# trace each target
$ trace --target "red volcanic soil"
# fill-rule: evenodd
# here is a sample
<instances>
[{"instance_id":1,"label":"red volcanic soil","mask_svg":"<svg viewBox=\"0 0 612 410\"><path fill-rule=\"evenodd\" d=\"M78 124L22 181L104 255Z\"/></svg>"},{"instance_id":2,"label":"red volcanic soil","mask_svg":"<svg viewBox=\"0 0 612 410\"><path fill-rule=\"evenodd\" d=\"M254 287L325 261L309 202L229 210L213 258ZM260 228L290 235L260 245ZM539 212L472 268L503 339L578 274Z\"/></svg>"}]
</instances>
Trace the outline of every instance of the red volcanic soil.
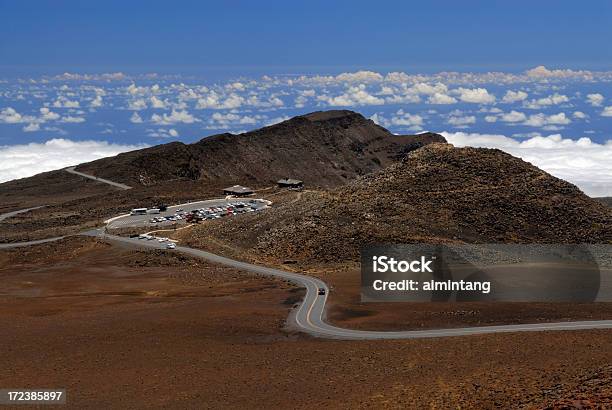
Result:
<instances>
[{"instance_id":1,"label":"red volcanic soil","mask_svg":"<svg viewBox=\"0 0 612 410\"><path fill-rule=\"evenodd\" d=\"M0 386L67 388L69 408L163 407L198 408L310 408L320 406L335 408L465 408L516 407L547 408L556 404L605 408L612 404L612 348L612 331L589 331L510 334L423 340L376 341L321 340L283 330L285 318L300 292L287 284L165 252L151 252L113 246L90 239L73 238L63 242L0 252L0 325L2 329Z\"/></svg>"}]
</instances>

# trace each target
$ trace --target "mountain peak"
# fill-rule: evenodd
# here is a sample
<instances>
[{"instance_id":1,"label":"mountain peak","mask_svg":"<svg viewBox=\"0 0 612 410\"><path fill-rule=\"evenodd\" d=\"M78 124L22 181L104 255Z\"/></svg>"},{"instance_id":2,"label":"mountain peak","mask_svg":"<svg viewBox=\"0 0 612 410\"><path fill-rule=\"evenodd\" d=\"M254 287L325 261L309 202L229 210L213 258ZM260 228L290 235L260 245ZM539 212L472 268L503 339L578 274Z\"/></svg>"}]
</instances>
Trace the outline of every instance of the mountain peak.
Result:
<instances>
[{"instance_id":1,"label":"mountain peak","mask_svg":"<svg viewBox=\"0 0 612 410\"><path fill-rule=\"evenodd\" d=\"M315 122L319 122L342 118L352 118L364 120L366 119L360 114L350 110L328 110L326 111L318 111L303 115L297 118L304 118L310 121Z\"/></svg>"},{"instance_id":2,"label":"mountain peak","mask_svg":"<svg viewBox=\"0 0 612 410\"><path fill-rule=\"evenodd\" d=\"M330 110L310 113L270 126L237 135L227 133L210 136L192 144L167 144L131 152L81 165L77 169L100 177L137 185L146 180L148 184L177 179L188 179L221 184L268 184L281 178L288 177L298 178L311 185L322 186L332 186L341 185L354 178L383 168L400 159L409 152L432 142L445 142L444 137L431 133L414 136L397 136L358 113L347 110Z\"/></svg>"}]
</instances>

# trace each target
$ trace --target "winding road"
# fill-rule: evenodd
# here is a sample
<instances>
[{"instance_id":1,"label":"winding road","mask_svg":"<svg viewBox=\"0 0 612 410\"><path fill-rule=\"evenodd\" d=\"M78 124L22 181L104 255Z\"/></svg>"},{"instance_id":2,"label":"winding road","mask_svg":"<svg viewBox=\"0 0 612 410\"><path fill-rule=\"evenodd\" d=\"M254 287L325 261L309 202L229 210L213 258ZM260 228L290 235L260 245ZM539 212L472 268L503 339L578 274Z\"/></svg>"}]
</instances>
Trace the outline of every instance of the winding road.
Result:
<instances>
[{"instance_id":1,"label":"winding road","mask_svg":"<svg viewBox=\"0 0 612 410\"><path fill-rule=\"evenodd\" d=\"M123 190L128 190L133 188L127 185L101 178L91 175L76 171L74 166L72 167L68 167L64 169L66 172L86 178L99 182L107 184Z\"/></svg>"},{"instance_id":2,"label":"winding road","mask_svg":"<svg viewBox=\"0 0 612 410\"><path fill-rule=\"evenodd\" d=\"M306 294L303 301L291 313L288 319L288 327L297 330L319 337L339 339L412 339L475 335L497 333L594 329L612 329L612 320L560 322L550 323L507 325L409 331L370 331L347 329L334 326L325 321L325 308L329 291L327 284L318 278L300 274L248 263L231 259L205 251L182 246L178 246L172 251L182 253L241 270L267 276L277 277L291 282L306 289ZM165 249L164 244L160 244L156 241L150 241L105 234L103 228L85 232L86 235L100 237L112 241L126 243L146 248ZM319 288L325 289L325 295L318 295Z\"/></svg>"},{"instance_id":3,"label":"winding road","mask_svg":"<svg viewBox=\"0 0 612 410\"><path fill-rule=\"evenodd\" d=\"M6 219L10 218L19 214L42 208L46 206L47 205L41 205L43 206L39 206L18 210L6 213L0 214L0 222L4 221Z\"/></svg>"},{"instance_id":4,"label":"winding road","mask_svg":"<svg viewBox=\"0 0 612 410\"><path fill-rule=\"evenodd\" d=\"M327 284L318 278L230 259L225 257L201 250L182 246L178 246L172 251L182 253L241 270L263 275L277 277L291 282L306 289L306 293L302 302L290 314L287 324L289 328L307 333L316 337L340 339L410 339L476 335L496 333L581 330L588 329L612 329L612 320L580 321L473 327L401 331L371 331L347 329L331 325L325 321L325 309L329 291ZM165 244L154 241L149 241L117 236L105 233L105 228L100 228L81 233L83 235L98 237L106 240L134 245L139 247L161 249L165 249ZM39 244L63 239L63 236L27 242L0 244L0 249L6 249ZM35 208L31 208L0 215L1 220L9 217ZM113 218L107 222L116 221L130 216L129 215ZM319 289L325 289L325 295L319 295ZM83 174L89 178L97 178Z\"/></svg>"}]
</instances>

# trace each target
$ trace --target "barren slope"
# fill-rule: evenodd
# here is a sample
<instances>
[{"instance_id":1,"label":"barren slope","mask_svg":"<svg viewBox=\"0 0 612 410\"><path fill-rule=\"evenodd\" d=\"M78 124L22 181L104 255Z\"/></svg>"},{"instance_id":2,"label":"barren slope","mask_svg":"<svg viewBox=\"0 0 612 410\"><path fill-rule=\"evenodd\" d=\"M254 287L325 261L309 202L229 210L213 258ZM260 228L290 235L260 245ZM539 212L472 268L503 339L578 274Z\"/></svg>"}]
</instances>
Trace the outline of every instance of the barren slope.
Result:
<instances>
[{"instance_id":1,"label":"barren slope","mask_svg":"<svg viewBox=\"0 0 612 410\"><path fill-rule=\"evenodd\" d=\"M316 339L282 331L289 309L300 294L281 282L259 277L168 252L141 251L109 245L90 238L73 238L68 241L0 252L0 273L4 286L0 296L0 325L3 329L0 353L3 363L0 386L47 386L67 388L68 409L133 408L327 408L546 408L555 404L571 404L585 408L609 408L612 401L611 332L603 330L492 335L438 339L383 341L344 341Z\"/></svg>"},{"instance_id":2,"label":"barren slope","mask_svg":"<svg viewBox=\"0 0 612 410\"><path fill-rule=\"evenodd\" d=\"M524 161L498 150L453 147L447 144L431 144L409 154L405 160L379 172L358 179L347 185L325 193L306 193L295 203L288 202L263 213L200 227L192 242L196 244L211 234L245 248L252 248L257 254L277 258L292 258L322 262L356 260L361 246L370 243L452 242L551 243L612 243L612 210L585 195L574 185L554 177Z\"/></svg>"},{"instance_id":3,"label":"barren slope","mask_svg":"<svg viewBox=\"0 0 612 410\"><path fill-rule=\"evenodd\" d=\"M283 177L299 178L310 184L322 186L339 185L350 179L382 168L412 149L432 141L443 142L444 138L436 134L422 134L418 136L396 136L357 113L350 111L313 112L278 124L237 135L223 134L207 137L193 144L175 142L146 149L130 152L80 165L77 170L124 183L148 185L167 180L186 179L226 183L267 184Z\"/></svg>"}]
</instances>

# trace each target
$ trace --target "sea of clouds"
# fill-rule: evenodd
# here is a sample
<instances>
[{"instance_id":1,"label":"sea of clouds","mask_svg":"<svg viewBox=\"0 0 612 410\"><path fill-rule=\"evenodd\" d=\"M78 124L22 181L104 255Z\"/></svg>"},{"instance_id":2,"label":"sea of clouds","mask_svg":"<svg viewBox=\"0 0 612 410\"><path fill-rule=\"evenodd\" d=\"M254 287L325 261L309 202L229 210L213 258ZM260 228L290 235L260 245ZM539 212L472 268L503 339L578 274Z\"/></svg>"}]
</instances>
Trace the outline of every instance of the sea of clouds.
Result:
<instances>
[{"instance_id":1,"label":"sea of clouds","mask_svg":"<svg viewBox=\"0 0 612 410\"><path fill-rule=\"evenodd\" d=\"M205 79L152 74L132 76L121 73L95 74L67 73L55 76L0 80L0 176L0 182L32 175L143 147L176 140L190 142L215 133L226 132L238 133L279 122L296 115L318 110L351 109L398 134L428 131L441 132L454 145L499 148L532 163L554 175L574 183L591 196L612 195L612 147L610 129L612 118L612 72L545 68L541 66L519 73L492 72L476 73L443 72L434 74L380 73L372 71L347 72L334 75L302 75L268 76L209 82Z\"/></svg>"}]
</instances>

